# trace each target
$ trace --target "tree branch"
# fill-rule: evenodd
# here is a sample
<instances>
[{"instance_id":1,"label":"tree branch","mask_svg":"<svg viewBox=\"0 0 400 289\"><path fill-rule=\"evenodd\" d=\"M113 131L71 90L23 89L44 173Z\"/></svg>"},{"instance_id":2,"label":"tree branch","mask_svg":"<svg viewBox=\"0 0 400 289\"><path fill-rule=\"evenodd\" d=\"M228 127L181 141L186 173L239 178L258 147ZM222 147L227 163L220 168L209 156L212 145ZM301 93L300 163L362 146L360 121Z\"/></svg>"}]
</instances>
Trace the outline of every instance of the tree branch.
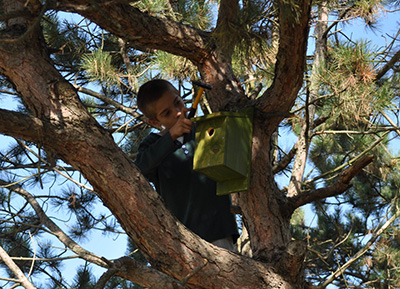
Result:
<instances>
[{"instance_id":1,"label":"tree branch","mask_svg":"<svg viewBox=\"0 0 400 289\"><path fill-rule=\"evenodd\" d=\"M27 289L36 289L36 288L27 278L21 270L14 262L4 249L0 246L0 259L2 259L5 264L15 275L15 276L19 279L14 281L16 282L20 282L21 285Z\"/></svg>"},{"instance_id":2,"label":"tree branch","mask_svg":"<svg viewBox=\"0 0 400 289\"><path fill-rule=\"evenodd\" d=\"M113 106L121 111L131 115L136 118L143 116L140 114L134 109L130 107L125 106L110 98L102 94L86 88L82 87L83 86L74 85L74 86L77 90L78 91L94 97L108 104Z\"/></svg>"},{"instance_id":3,"label":"tree branch","mask_svg":"<svg viewBox=\"0 0 400 289\"><path fill-rule=\"evenodd\" d=\"M378 229L376 229L371 238L365 245L362 249L361 249L351 258L342 266L339 268L326 279L318 288L321 289L325 288L331 283L338 277L344 273L347 268L348 268L356 261L365 254L368 250L375 242L384 231L400 216L400 210L397 210L395 214L388 220Z\"/></svg>"},{"instance_id":4,"label":"tree branch","mask_svg":"<svg viewBox=\"0 0 400 289\"><path fill-rule=\"evenodd\" d=\"M279 1L279 47L275 69L275 77L273 82L269 89L260 97L256 101L256 106L262 111L267 114L275 113L276 116L272 122L279 123L283 117L278 115L289 112L297 96L297 94L303 82L303 74L306 61L307 37L308 37L311 1L307 0L305 1Z\"/></svg>"},{"instance_id":5,"label":"tree branch","mask_svg":"<svg viewBox=\"0 0 400 289\"><path fill-rule=\"evenodd\" d=\"M30 115L4 109L0 109L0 133L7 135L24 139L36 142L39 142L43 129L43 123L40 119Z\"/></svg>"},{"instance_id":6,"label":"tree branch","mask_svg":"<svg viewBox=\"0 0 400 289\"><path fill-rule=\"evenodd\" d=\"M177 289L182 289L187 288L180 281L148 266L135 261L131 258L127 257L123 257L114 261L114 265L117 270L115 275L127 279L133 279L139 284L147 288L154 288Z\"/></svg>"},{"instance_id":7,"label":"tree branch","mask_svg":"<svg viewBox=\"0 0 400 289\"><path fill-rule=\"evenodd\" d=\"M399 137L400 135L400 129L396 124L384 111L380 111L380 112L385 119L391 124L395 131L398 135Z\"/></svg>"},{"instance_id":8,"label":"tree branch","mask_svg":"<svg viewBox=\"0 0 400 289\"><path fill-rule=\"evenodd\" d=\"M294 211L295 209L308 203L329 197L335 196L341 194L351 186L350 182L354 176L358 174L364 167L371 163L373 159L373 155L365 155L359 159L355 162L349 167L341 173L334 184L327 187L310 191L288 198L289 202L290 209Z\"/></svg>"},{"instance_id":9,"label":"tree branch","mask_svg":"<svg viewBox=\"0 0 400 289\"><path fill-rule=\"evenodd\" d=\"M290 163L295 155L297 151L297 142L288 153L283 157L281 159L277 164L273 166L273 172L274 174L278 173L286 168Z\"/></svg>"},{"instance_id":10,"label":"tree branch","mask_svg":"<svg viewBox=\"0 0 400 289\"><path fill-rule=\"evenodd\" d=\"M305 242L300 240L292 240L287 246L286 250L284 252L283 256L279 265L282 269L283 272L285 272L287 277L294 282L299 279L299 275L303 274L304 266L304 258L307 252L307 247Z\"/></svg>"},{"instance_id":11,"label":"tree branch","mask_svg":"<svg viewBox=\"0 0 400 289\"><path fill-rule=\"evenodd\" d=\"M4 186L20 195L26 199L32 207L43 224L66 246L78 255L79 257L92 263L109 269L99 280L95 288L104 288L104 286L112 276L116 275L132 281L146 287L160 286L159 288L173 289L186 288L181 282L159 271L139 263L128 257L123 257L113 262L111 262L86 250L80 246L67 235L48 217L34 197L30 193L16 185L12 185L0 179L0 185ZM2 257L1 252L0 253L0 257Z\"/></svg>"},{"instance_id":12,"label":"tree branch","mask_svg":"<svg viewBox=\"0 0 400 289\"><path fill-rule=\"evenodd\" d=\"M237 26L239 25L238 21L240 8L239 7L239 0L221 0L219 4L217 24L215 30L215 36L220 37L226 38L219 42L224 43L230 43L225 45L224 46L224 52L228 55L232 54L236 43L232 43L232 38L235 38L231 36L236 34Z\"/></svg>"},{"instance_id":13,"label":"tree branch","mask_svg":"<svg viewBox=\"0 0 400 289\"><path fill-rule=\"evenodd\" d=\"M20 195L27 200L32 207L43 224L66 246L82 258L90 262L103 267L108 267L108 264L100 257L86 250L80 246L67 235L48 217L39 204L35 198L28 192L20 187L16 185L10 185L6 182L0 179L0 185L5 186L10 190Z\"/></svg>"},{"instance_id":14,"label":"tree branch","mask_svg":"<svg viewBox=\"0 0 400 289\"><path fill-rule=\"evenodd\" d=\"M379 70L380 71L376 74L375 79L378 79L377 80L383 77L387 72L388 71L400 60L400 50L395 53L395 55Z\"/></svg>"},{"instance_id":15,"label":"tree branch","mask_svg":"<svg viewBox=\"0 0 400 289\"><path fill-rule=\"evenodd\" d=\"M376 146L384 140L386 136L392 130L386 130L378 139L373 142L370 146L357 156L345 163L341 165L330 171L324 173L310 180L305 181L302 185L304 186L308 184L312 183L319 179L326 177L340 171L341 170L350 165L358 161L366 155Z\"/></svg>"},{"instance_id":16,"label":"tree branch","mask_svg":"<svg viewBox=\"0 0 400 289\"><path fill-rule=\"evenodd\" d=\"M144 13L127 3L120 1L110 3L97 1L70 0L66 1L57 1L54 9L78 13L83 16L93 21L104 29L128 41L127 45L138 45L147 49L156 49L166 51L170 53L188 58L196 62L200 62L202 58L207 56L207 47L206 43L210 37L210 33L195 29L186 25L172 21L166 18L157 18L148 13ZM92 6L89 2L97 4Z\"/></svg>"}]
</instances>

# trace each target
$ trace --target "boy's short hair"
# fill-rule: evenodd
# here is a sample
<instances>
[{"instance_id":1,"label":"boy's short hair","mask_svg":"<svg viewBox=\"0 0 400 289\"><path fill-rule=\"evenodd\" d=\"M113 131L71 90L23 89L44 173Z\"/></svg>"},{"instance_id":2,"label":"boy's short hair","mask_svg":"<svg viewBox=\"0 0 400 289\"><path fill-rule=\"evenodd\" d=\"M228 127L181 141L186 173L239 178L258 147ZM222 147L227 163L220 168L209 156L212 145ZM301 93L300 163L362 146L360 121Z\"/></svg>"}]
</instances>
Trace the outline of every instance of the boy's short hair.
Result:
<instances>
[{"instance_id":1,"label":"boy's short hair","mask_svg":"<svg viewBox=\"0 0 400 289\"><path fill-rule=\"evenodd\" d=\"M168 81L163 79L153 79L143 84L139 89L137 96L137 104L140 111L148 118L153 120L157 119L150 107L152 103L156 101L161 98L164 93L169 91L178 92L176 88Z\"/></svg>"}]
</instances>

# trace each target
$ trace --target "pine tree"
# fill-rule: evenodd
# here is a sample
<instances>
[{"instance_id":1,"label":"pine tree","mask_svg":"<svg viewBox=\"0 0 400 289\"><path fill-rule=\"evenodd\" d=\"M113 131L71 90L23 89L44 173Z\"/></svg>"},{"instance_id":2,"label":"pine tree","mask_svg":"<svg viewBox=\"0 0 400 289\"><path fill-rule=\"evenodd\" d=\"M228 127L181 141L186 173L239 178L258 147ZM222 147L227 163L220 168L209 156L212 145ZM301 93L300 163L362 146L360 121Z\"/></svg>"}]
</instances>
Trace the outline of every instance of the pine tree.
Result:
<instances>
[{"instance_id":1,"label":"pine tree","mask_svg":"<svg viewBox=\"0 0 400 289\"><path fill-rule=\"evenodd\" d=\"M102 1L18 1L2 0L0 4L0 132L10 137L2 137L0 155L0 245L4 250L0 286L19 284L28 288L109 288L206 288L227 286L233 288L306 288L311 284L324 288L331 285L342 288L399 288L400 247L398 222L399 170L397 143L400 133L398 127L399 65L398 34L387 35L385 46L377 46L371 41L347 33L347 26L361 20L372 32L379 27L382 13L396 13L400 1L194 1L190 0ZM140 141L152 130L136 106L135 97L139 85L158 76L174 82L188 106L196 92L190 81L200 79L214 87L203 97L202 110L204 114L222 110L236 111L246 106L255 107L251 189L232 196L244 234L240 240L246 249L232 254L211 247L201 239L192 237L170 215L152 189L132 164ZM99 230L105 238L128 240L127 253L114 261L87 249ZM68 259L82 260L71 280L65 278ZM310 203L314 221L308 225L302 206ZM97 266L107 269L102 275L93 273ZM76 13L72 18L61 11ZM291 148L288 139L297 139Z\"/></svg>"}]
</instances>

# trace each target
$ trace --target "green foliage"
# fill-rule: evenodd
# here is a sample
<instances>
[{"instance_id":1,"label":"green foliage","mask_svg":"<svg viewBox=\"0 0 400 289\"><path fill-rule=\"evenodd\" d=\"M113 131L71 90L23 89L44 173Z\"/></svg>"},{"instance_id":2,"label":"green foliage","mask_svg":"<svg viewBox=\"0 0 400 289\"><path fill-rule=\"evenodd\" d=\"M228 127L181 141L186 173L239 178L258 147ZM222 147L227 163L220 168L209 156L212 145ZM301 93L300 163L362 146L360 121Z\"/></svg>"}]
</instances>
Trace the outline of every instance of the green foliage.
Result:
<instances>
[{"instance_id":1,"label":"green foliage","mask_svg":"<svg viewBox=\"0 0 400 289\"><path fill-rule=\"evenodd\" d=\"M93 289L95 284L94 277L92 273L90 268L86 262L83 267L79 268L74 279L74 283L72 287L74 289Z\"/></svg>"},{"instance_id":2,"label":"green foliage","mask_svg":"<svg viewBox=\"0 0 400 289\"><path fill-rule=\"evenodd\" d=\"M318 77L320 84L320 93L324 95L319 106L321 115L326 115L330 116L328 121L325 125L335 125L339 128L355 128L357 125L363 127L369 120L373 111L378 111L390 103L392 96L384 87L381 92L374 82L375 78L374 58L373 60L374 53L368 49L368 45L364 42L351 43L347 42L342 45L337 45L329 49L329 54L328 59L325 64L325 69L320 69Z\"/></svg>"},{"instance_id":3,"label":"green foliage","mask_svg":"<svg viewBox=\"0 0 400 289\"><path fill-rule=\"evenodd\" d=\"M346 168L354 159L363 154L374 154L374 161L354 177L349 188L343 194L313 203L314 218L309 227L299 222L293 222L293 238L307 240L309 251L306 258L307 278L314 284L322 284L328 276L338 270L366 245L373 232L392 214L398 209L399 191L399 171L397 143L392 145L393 139L398 139L398 133L390 132L392 123L388 119L398 121L398 72L388 73L382 78L377 78L378 72L383 65L382 60L387 54L385 50L363 40L352 40L348 36L342 37L339 33L327 40L327 53L318 68L305 85L293 111L297 114L287 121L286 129L291 128L293 133L297 135L303 133L308 96L311 84L318 88L317 98L314 102L316 113L309 123L309 139L311 143L307 161L309 174L304 177L303 191L307 191L334 185L341 171L337 168ZM397 288L400 270L393 264L399 261L399 248L396 237L399 232L397 222L358 258L353 260L351 265L332 282L338 288L362 287L369 288ZM373 28L383 1L352 1L351 5L341 17L361 17ZM339 1L329 1L328 5L329 9L336 9Z\"/></svg>"},{"instance_id":4,"label":"green foliage","mask_svg":"<svg viewBox=\"0 0 400 289\"><path fill-rule=\"evenodd\" d=\"M355 16L362 18L364 21L368 26L372 27L376 24L379 13L382 9L383 7L382 0L372 0L374 1L366 0L358 0L360 1L355 1L354 6L352 13Z\"/></svg>"},{"instance_id":5,"label":"green foliage","mask_svg":"<svg viewBox=\"0 0 400 289\"><path fill-rule=\"evenodd\" d=\"M196 79L198 71L196 67L189 61L186 58L178 56L162 51L157 51L154 58L150 61L152 62L155 68L159 69L161 76L168 79L172 79L176 78L180 81L189 81L192 79Z\"/></svg>"},{"instance_id":6,"label":"green foliage","mask_svg":"<svg viewBox=\"0 0 400 289\"><path fill-rule=\"evenodd\" d=\"M176 20L202 30L209 30L212 28L213 16L211 12L213 8L214 9L212 5L214 1L210 1L183 0L173 1L171 5L175 12L177 16Z\"/></svg>"},{"instance_id":7,"label":"green foliage","mask_svg":"<svg viewBox=\"0 0 400 289\"><path fill-rule=\"evenodd\" d=\"M221 45L220 50L227 54L231 53L241 51L246 58L251 58L256 53L261 53L262 56L272 52L268 50L274 40L273 34L277 29L273 22L274 14L274 10L271 11L270 3L259 1L243 1L243 2L234 18L221 22L214 32L212 37L216 38Z\"/></svg>"},{"instance_id":8,"label":"green foliage","mask_svg":"<svg viewBox=\"0 0 400 289\"><path fill-rule=\"evenodd\" d=\"M14 226L7 228L2 228L0 234L1 234L0 243L1 247L12 257L20 257L31 258L33 255L33 251L31 245L30 239L28 235L19 233L21 227L17 225L18 226ZM32 261L28 260L16 260L15 263L23 272L27 273L29 272ZM14 274L9 270L7 270L10 277ZM5 266L2 262L0 266Z\"/></svg>"},{"instance_id":9,"label":"green foliage","mask_svg":"<svg viewBox=\"0 0 400 289\"><path fill-rule=\"evenodd\" d=\"M249 94L258 84L262 84L264 87L268 87L272 83L274 72L274 59L270 56L275 54L274 48L272 47L266 42L259 39L253 39L248 41L244 40L237 45L234 50L232 64L235 74L239 76L247 91Z\"/></svg>"},{"instance_id":10,"label":"green foliage","mask_svg":"<svg viewBox=\"0 0 400 289\"><path fill-rule=\"evenodd\" d=\"M169 12L173 12L172 9L171 5L169 1L163 0L145 0L143 1L136 1L133 5L143 11L155 16L167 16ZM171 15L172 18L175 15Z\"/></svg>"},{"instance_id":11,"label":"green foliage","mask_svg":"<svg viewBox=\"0 0 400 289\"><path fill-rule=\"evenodd\" d=\"M400 260L400 241L399 237L400 235L399 226L398 222L395 226L383 234L380 239L377 243L376 248L372 255L373 259L371 258L366 261L366 266L373 268L373 273L370 277L371 283L375 285L378 288L384 288L384 286L393 286L397 288L400 287L400 271L398 267Z\"/></svg>"},{"instance_id":12,"label":"green foliage","mask_svg":"<svg viewBox=\"0 0 400 289\"><path fill-rule=\"evenodd\" d=\"M42 21L42 27L44 36L48 46L49 52L51 52L52 58L57 66L66 70L65 71L67 78L71 77L76 80L80 80L84 77L79 70L79 66L81 62L80 56L84 53L88 53L90 48L87 45L90 39L90 35L79 28L80 26L66 21L60 22L59 17L54 13L49 13Z\"/></svg>"},{"instance_id":13,"label":"green foliage","mask_svg":"<svg viewBox=\"0 0 400 289\"><path fill-rule=\"evenodd\" d=\"M88 75L89 81L97 81L104 85L109 86L118 85L119 81L119 78L115 68L112 64L112 58L110 54L100 49L99 50L93 51L89 54L82 56L82 68Z\"/></svg>"}]
</instances>

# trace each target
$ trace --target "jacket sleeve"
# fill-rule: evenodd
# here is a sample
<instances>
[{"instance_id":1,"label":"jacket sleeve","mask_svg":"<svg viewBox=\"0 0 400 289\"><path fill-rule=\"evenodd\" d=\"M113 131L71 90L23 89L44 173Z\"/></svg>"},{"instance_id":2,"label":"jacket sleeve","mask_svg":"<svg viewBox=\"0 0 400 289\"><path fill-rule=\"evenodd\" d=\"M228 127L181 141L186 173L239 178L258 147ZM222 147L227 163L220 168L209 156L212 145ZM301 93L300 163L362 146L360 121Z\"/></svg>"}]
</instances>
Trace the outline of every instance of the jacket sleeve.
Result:
<instances>
[{"instance_id":1,"label":"jacket sleeve","mask_svg":"<svg viewBox=\"0 0 400 289\"><path fill-rule=\"evenodd\" d=\"M162 136L159 136L152 134L145 138L138 148L138 153L136 158L135 163L141 171L145 177L149 178L153 175L155 175L158 167L164 159L166 157L182 146L182 144L178 141L173 141L171 137L169 131Z\"/></svg>"}]
</instances>

